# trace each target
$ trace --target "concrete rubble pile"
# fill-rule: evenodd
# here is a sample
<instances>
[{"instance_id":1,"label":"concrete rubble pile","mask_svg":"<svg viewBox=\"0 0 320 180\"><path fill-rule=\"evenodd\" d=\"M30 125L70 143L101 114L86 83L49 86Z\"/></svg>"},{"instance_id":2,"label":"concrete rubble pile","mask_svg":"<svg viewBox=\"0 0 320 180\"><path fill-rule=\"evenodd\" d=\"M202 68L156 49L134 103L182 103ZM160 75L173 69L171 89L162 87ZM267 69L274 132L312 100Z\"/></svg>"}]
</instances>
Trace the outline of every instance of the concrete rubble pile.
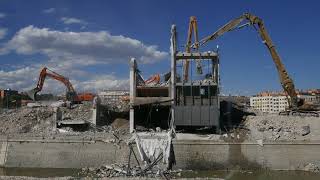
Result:
<instances>
[{"instance_id":1,"label":"concrete rubble pile","mask_svg":"<svg viewBox=\"0 0 320 180\"><path fill-rule=\"evenodd\" d=\"M91 121L92 117L92 103L90 103L84 102L83 104L79 104L73 105L72 109L69 109L65 107L60 107L60 109L62 113L62 120L76 120Z\"/></svg>"},{"instance_id":2,"label":"concrete rubble pile","mask_svg":"<svg viewBox=\"0 0 320 180\"><path fill-rule=\"evenodd\" d=\"M313 172L318 173L320 172L320 170L318 166L312 163L308 163L303 169L305 171Z\"/></svg>"},{"instance_id":3,"label":"concrete rubble pile","mask_svg":"<svg viewBox=\"0 0 320 180\"><path fill-rule=\"evenodd\" d=\"M270 114L266 115L248 116L245 122L245 125L250 131L249 139L254 140L260 139L268 141L283 141L304 140L311 140L319 137L318 127L316 127L316 122L320 120L315 117L310 117L288 116L282 116L274 114Z\"/></svg>"},{"instance_id":4,"label":"concrete rubble pile","mask_svg":"<svg viewBox=\"0 0 320 180\"><path fill-rule=\"evenodd\" d=\"M53 110L52 108L44 107L28 108L30 107L21 107L23 108L8 110L0 114L1 124L0 129L0 133L8 135L8 134L27 133L47 133L51 131L53 126L52 121Z\"/></svg>"},{"instance_id":5,"label":"concrete rubble pile","mask_svg":"<svg viewBox=\"0 0 320 180\"><path fill-rule=\"evenodd\" d=\"M5 135L13 135L26 133L30 133L39 135L43 134L44 135L49 135L52 133L57 133L55 129L54 112L54 108L57 108L48 104L32 103L28 106L25 106L20 108L7 110L3 110L0 114L1 125L0 128L0 134ZM92 104L88 103L80 104L73 105L72 110L65 107L59 107L62 113L62 120L77 120L90 121L92 118Z\"/></svg>"},{"instance_id":6,"label":"concrete rubble pile","mask_svg":"<svg viewBox=\"0 0 320 180\"><path fill-rule=\"evenodd\" d=\"M108 110L110 110L116 112L128 112L130 109L129 101L125 101L119 100L120 101L112 102L108 102L104 104L107 106Z\"/></svg>"},{"instance_id":7,"label":"concrete rubble pile","mask_svg":"<svg viewBox=\"0 0 320 180\"><path fill-rule=\"evenodd\" d=\"M129 101L129 93L126 91L109 91L111 92L106 92L100 93L99 98L101 102L101 105L107 107L108 110L116 112L128 112L130 108Z\"/></svg>"},{"instance_id":8,"label":"concrete rubble pile","mask_svg":"<svg viewBox=\"0 0 320 180\"><path fill-rule=\"evenodd\" d=\"M154 169L143 169L139 166L128 167L128 165L120 164L113 164L111 165L105 165L98 168L82 168L81 173L80 171L78 175L84 177L104 178L123 177L135 177L156 178L171 179L176 177L180 177L182 171L180 170L175 171L169 170L161 171L163 170L152 168Z\"/></svg>"},{"instance_id":9,"label":"concrete rubble pile","mask_svg":"<svg viewBox=\"0 0 320 180\"><path fill-rule=\"evenodd\" d=\"M143 84L143 86L148 87L168 87L170 82L170 80L166 81L157 83Z\"/></svg>"}]
</instances>

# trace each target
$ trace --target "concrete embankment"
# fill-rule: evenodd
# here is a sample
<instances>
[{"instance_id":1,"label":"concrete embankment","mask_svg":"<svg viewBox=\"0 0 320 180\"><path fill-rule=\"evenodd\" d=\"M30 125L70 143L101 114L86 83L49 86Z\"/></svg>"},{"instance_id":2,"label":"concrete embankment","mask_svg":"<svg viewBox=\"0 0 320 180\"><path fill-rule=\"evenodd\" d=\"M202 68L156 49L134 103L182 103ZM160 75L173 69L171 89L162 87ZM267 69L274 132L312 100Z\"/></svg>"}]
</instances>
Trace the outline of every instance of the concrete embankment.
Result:
<instances>
[{"instance_id":1,"label":"concrete embankment","mask_svg":"<svg viewBox=\"0 0 320 180\"><path fill-rule=\"evenodd\" d=\"M311 163L319 165L320 161L318 157L320 157L320 141L313 141L307 142L303 141L287 142L260 143L254 142L238 142L234 143L217 140L185 139L178 139L173 142L177 164L173 167L176 168L198 170L229 169L264 169L264 168L276 170L293 170L302 169L306 164ZM0 139L0 166L5 167L22 167L45 168L70 168L97 167L105 164L122 163L127 163L129 150L126 144L123 142L117 144L111 139L100 140L102 139L85 140L80 138L76 139L53 139L49 140L45 139L29 138L26 137L22 139L4 138Z\"/></svg>"}]
</instances>

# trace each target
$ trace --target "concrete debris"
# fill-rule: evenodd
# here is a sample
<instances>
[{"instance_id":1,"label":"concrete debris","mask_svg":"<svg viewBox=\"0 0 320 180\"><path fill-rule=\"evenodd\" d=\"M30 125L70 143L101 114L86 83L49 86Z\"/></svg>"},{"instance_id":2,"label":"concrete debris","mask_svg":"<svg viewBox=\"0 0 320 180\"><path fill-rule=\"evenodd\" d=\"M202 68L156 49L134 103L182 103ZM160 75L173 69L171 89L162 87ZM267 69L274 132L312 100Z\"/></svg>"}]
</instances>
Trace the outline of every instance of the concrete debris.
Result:
<instances>
[{"instance_id":1,"label":"concrete debris","mask_svg":"<svg viewBox=\"0 0 320 180\"><path fill-rule=\"evenodd\" d=\"M52 121L53 110L52 108L42 107L35 107L31 108L27 107L23 107L18 109L14 109L5 112L0 115L1 123L0 130L0 134L4 134L8 135L10 134L25 133L33 132L31 133L47 133L51 131L53 126Z\"/></svg>"},{"instance_id":2,"label":"concrete debris","mask_svg":"<svg viewBox=\"0 0 320 180\"><path fill-rule=\"evenodd\" d=\"M62 113L62 120L69 120L67 119L76 120L91 121L92 117L92 104L90 103L85 103L83 104L77 104L72 107L72 109L70 109L66 107L61 107L60 109Z\"/></svg>"},{"instance_id":3,"label":"concrete debris","mask_svg":"<svg viewBox=\"0 0 320 180\"><path fill-rule=\"evenodd\" d=\"M129 120L120 118L116 118L112 123L111 126L109 127L109 131L111 127L111 131L110 131L109 132L113 131L111 132L113 132L119 135L122 135L129 134Z\"/></svg>"},{"instance_id":4,"label":"concrete debris","mask_svg":"<svg viewBox=\"0 0 320 180\"><path fill-rule=\"evenodd\" d=\"M111 126L113 129L128 128L129 128L129 121L126 119L119 118L115 119L112 123Z\"/></svg>"},{"instance_id":5,"label":"concrete debris","mask_svg":"<svg viewBox=\"0 0 320 180\"><path fill-rule=\"evenodd\" d=\"M313 117L309 117L287 116L282 116L274 114L270 114L266 115L248 116L244 122L245 128L250 130L249 140L253 140L262 139L266 141L284 141L305 140L309 140L312 138L318 139L319 135L318 131L312 131L312 127L316 128L319 118Z\"/></svg>"},{"instance_id":6,"label":"concrete debris","mask_svg":"<svg viewBox=\"0 0 320 180\"><path fill-rule=\"evenodd\" d=\"M14 176L8 175L4 176L6 175L1 175L0 178L2 180L46 180L49 178L45 177L40 177L24 176ZM50 177L51 180L73 180L76 178L69 176L65 176L67 177Z\"/></svg>"},{"instance_id":7,"label":"concrete debris","mask_svg":"<svg viewBox=\"0 0 320 180\"><path fill-rule=\"evenodd\" d=\"M39 103L29 103L28 102L27 107L33 108L39 107L43 106Z\"/></svg>"},{"instance_id":8,"label":"concrete debris","mask_svg":"<svg viewBox=\"0 0 320 180\"><path fill-rule=\"evenodd\" d=\"M125 91L112 91L108 92L103 92L99 93L99 97L101 101L101 105L105 106L108 110L116 112L128 112L130 108L129 101L129 92Z\"/></svg>"},{"instance_id":9,"label":"concrete debris","mask_svg":"<svg viewBox=\"0 0 320 180\"><path fill-rule=\"evenodd\" d=\"M309 134L310 132L310 126L309 125L307 126L302 126L301 129L301 135L304 136Z\"/></svg>"},{"instance_id":10,"label":"concrete debris","mask_svg":"<svg viewBox=\"0 0 320 180\"><path fill-rule=\"evenodd\" d=\"M156 127L156 132L161 132L162 131L160 127Z\"/></svg>"},{"instance_id":11,"label":"concrete debris","mask_svg":"<svg viewBox=\"0 0 320 180\"><path fill-rule=\"evenodd\" d=\"M65 102L61 100L59 101L53 103L52 102L50 106L53 107L66 107L66 102Z\"/></svg>"},{"instance_id":12,"label":"concrete debris","mask_svg":"<svg viewBox=\"0 0 320 180\"><path fill-rule=\"evenodd\" d=\"M149 87L168 87L170 82L170 80L167 80L169 81L156 83L144 84L144 86Z\"/></svg>"},{"instance_id":13,"label":"concrete debris","mask_svg":"<svg viewBox=\"0 0 320 180\"><path fill-rule=\"evenodd\" d=\"M318 172L316 173L320 172L320 170L318 166L312 163L308 163L303 169L305 171L314 172Z\"/></svg>"},{"instance_id":14,"label":"concrete debris","mask_svg":"<svg viewBox=\"0 0 320 180\"><path fill-rule=\"evenodd\" d=\"M54 122L54 108L49 104L43 104L38 102L36 103L29 103L29 105L20 108L7 110L3 111L0 115L1 124L0 129L0 134L5 135L12 135L28 133L38 134L38 135L42 134L46 136L52 134L59 133L56 130ZM59 107L62 115L62 120L77 120L81 122L90 121L92 117L92 112L91 107L93 106L89 103L80 104L74 105L73 109L69 109L65 107ZM57 102L53 103L59 106L63 103Z\"/></svg>"},{"instance_id":15,"label":"concrete debris","mask_svg":"<svg viewBox=\"0 0 320 180\"><path fill-rule=\"evenodd\" d=\"M257 144L261 146L263 146L263 140L261 139L259 140L257 140Z\"/></svg>"},{"instance_id":16,"label":"concrete debris","mask_svg":"<svg viewBox=\"0 0 320 180\"><path fill-rule=\"evenodd\" d=\"M155 168L151 169L143 169L139 166L136 166L128 167L128 165L120 164L114 164L110 165L105 165L98 168L82 168L78 175L83 177L100 178L108 178L123 177L128 178L139 177L139 179L143 177L146 178L160 178L169 179L176 178L181 176L181 170L169 171L163 171L159 169Z\"/></svg>"}]
</instances>

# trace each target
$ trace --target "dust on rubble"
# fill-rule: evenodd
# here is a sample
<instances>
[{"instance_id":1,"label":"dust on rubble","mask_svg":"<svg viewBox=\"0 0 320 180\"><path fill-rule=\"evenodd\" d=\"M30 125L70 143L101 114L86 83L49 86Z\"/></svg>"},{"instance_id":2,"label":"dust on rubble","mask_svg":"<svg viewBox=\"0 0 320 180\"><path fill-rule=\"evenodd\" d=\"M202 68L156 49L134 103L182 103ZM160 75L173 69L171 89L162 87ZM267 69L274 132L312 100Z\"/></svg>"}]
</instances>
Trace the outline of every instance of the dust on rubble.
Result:
<instances>
[{"instance_id":1,"label":"dust on rubble","mask_svg":"<svg viewBox=\"0 0 320 180\"><path fill-rule=\"evenodd\" d=\"M1 125L0 128L0 134L4 134L9 135L7 134L28 133L30 132L35 133L47 133L51 130L53 125L52 122L53 109L52 108L44 107L28 108L30 107L21 107L23 108L7 110L0 114Z\"/></svg>"},{"instance_id":2,"label":"dust on rubble","mask_svg":"<svg viewBox=\"0 0 320 180\"><path fill-rule=\"evenodd\" d=\"M92 125L92 102L84 102L81 104L74 104L71 109L64 107L61 102L41 103L43 102L15 109L0 109L0 136L27 138L34 137L32 138L53 139L76 139L80 137L86 140L103 140L116 138L119 139L125 139L129 134L129 120L118 118L112 121L114 123L101 126ZM88 127L84 130L78 130L68 126L63 126L56 128L55 120L54 109L58 106L61 112L62 116L61 120L81 120L88 122Z\"/></svg>"},{"instance_id":3,"label":"dust on rubble","mask_svg":"<svg viewBox=\"0 0 320 180\"><path fill-rule=\"evenodd\" d=\"M30 107L26 106L16 109L2 110L0 114L0 119L1 123L0 130L0 135L11 135L31 133L31 134L44 135L56 134L54 122L56 122L53 120L54 108L47 104L41 104L39 105ZM92 117L92 112L91 107L93 106L89 103L80 104L74 105L72 109L69 109L65 107L60 107L63 115L63 120L68 119L90 121Z\"/></svg>"},{"instance_id":4,"label":"dust on rubble","mask_svg":"<svg viewBox=\"0 0 320 180\"><path fill-rule=\"evenodd\" d=\"M90 103L86 103L84 102L83 104L79 104L72 106L74 107L70 109L65 107L60 107L63 116L62 119L65 120L71 119L74 120L78 120L91 121L92 116L92 112L91 107L92 109L92 104Z\"/></svg>"},{"instance_id":5,"label":"dust on rubble","mask_svg":"<svg viewBox=\"0 0 320 180\"><path fill-rule=\"evenodd\" d=\"M110 165L104 165L100 167L96 168L82 168L78 175L83 177L100 178L112 178L116 177L129 178L139 177L139 179L142 178L153 178L160 179L158 178L169 179L175 179L180 177L182 171L180 170L163 170L155 168L156 169L148 169L146 170L139 166L128 166L128 164L114 164Z\"/></svg>"},{"instance_id":6,"label":"dust on rubble","mask_svg":"<svg viewBox=\"0 0 320 180\"><path fill-rule=\"evenodd\" d=\"M249 116L247 117L244 123L245 127L250 130L249 139L252 140L256 140L260 139L266 141L284 141L305 140L316 140L320 139L320 133L317 127L320 125L320 119L316 117L311 117L289 116L284 116L273 114L263 114L265 115Z\"/></svg>"}]
</instances>

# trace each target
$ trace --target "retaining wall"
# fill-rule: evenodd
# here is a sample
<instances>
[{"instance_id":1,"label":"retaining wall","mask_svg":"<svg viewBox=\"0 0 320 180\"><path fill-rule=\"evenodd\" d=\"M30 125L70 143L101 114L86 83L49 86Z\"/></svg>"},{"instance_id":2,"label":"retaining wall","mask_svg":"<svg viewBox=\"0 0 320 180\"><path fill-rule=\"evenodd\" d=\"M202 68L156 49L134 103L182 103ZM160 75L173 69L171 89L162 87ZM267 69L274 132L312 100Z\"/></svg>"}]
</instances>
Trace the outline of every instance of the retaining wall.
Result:
<instances>
[{"instance_id":1,"label":"retaining wall","mask_svg":"<svg viewBox=\"0 0 320 180\"><path fill-rule=\"evenodd\" d=\"M265 143L262 147L254 142L231 143L219 142L207 140L176 140L174 143L174 149L177 163L174 168L201 170L226 169L257 169L266 168L276 170L294 170L303 168L308 163L320 164L320 142L297 142L291 143L287 142L277 143ZM71 168L96 167L104 164L121 163L127 163L129 150L126 144L115 145L114 143L98 141L72 140L43 140L27 139L29 140L2 139L0 142L0 166L5 167L24 167L47 168Z\"/></svg>"}]
</instances>

